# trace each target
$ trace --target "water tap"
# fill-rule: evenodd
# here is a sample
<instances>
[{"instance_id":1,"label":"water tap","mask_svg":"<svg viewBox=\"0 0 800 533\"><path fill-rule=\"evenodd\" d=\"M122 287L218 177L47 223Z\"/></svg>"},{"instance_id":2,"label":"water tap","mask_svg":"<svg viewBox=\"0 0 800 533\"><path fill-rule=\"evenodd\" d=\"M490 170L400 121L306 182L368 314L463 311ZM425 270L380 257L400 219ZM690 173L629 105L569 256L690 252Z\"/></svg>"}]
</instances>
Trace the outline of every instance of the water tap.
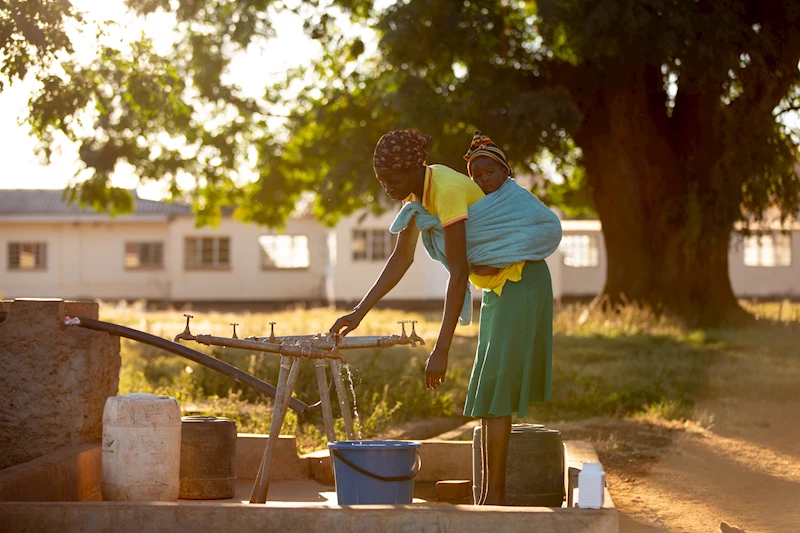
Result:
<instances>
[{"instance_id":1,"label":"water tap","mask_svg":"<svg viewBox=\"0 0 800 533\"><path fill-rule=\"evenodd\" d=\"M400 337L399 344L409 344L413 347L416 347L416 343L414 339L410 338L407 334L405 328L405 324L411 322L407 320L402 320L397 323L400 324L402 329L402 332Z\"/></svg>"},{"instance_id":2,"label":"water tap","mask_svg":"<svg viewBox=\"0 0 800 533\"><path fill-rule=\"evenodd\" d=\"M187 319L186 325L184 331L179 334L175 337L173 342L178 342L181 340L195 340L195 336L191 334L189 326L189 322L191 318L194 318L193 315L187 314L183 314Z\"/></svg>"},{"instance_id":3,"label":"water tap","mask_svg":"<svg viewBox=\"0 0 800 533\"><path fill-rule=\"evenodd\" d=\"M412 347L414 342L418 342L421 345L425 345L425 340L416 333L415 329L415 325L417 322L417 320L410 320L407 322L411 323L412 329L411 336L410 334L409 338L412 342Z\"/></svg>"},{"instance_id":4,"label":"water tap","mask_svg":"<svg viewBox=\"0 0 800 533\"><path fill-rule=\"evenodd\" d=\"M270 327L271 325L271 330L270 335L267 341L269 343L275 343L278 341L277 340L274 333L274 326L277 322L269 322Z\"/></svg>"},{"instance_id":5,"label":"water tap","mask_svg":"<svg viewBox=\"0 0 800 533\"><path fill-rule=\"evenodd\" d=\"M238 339L236 332L236 326L240 324L237 323L232 323L229 325L233 326L233 331L232 338L234 339Z\"/></svg>"}]
</instances>

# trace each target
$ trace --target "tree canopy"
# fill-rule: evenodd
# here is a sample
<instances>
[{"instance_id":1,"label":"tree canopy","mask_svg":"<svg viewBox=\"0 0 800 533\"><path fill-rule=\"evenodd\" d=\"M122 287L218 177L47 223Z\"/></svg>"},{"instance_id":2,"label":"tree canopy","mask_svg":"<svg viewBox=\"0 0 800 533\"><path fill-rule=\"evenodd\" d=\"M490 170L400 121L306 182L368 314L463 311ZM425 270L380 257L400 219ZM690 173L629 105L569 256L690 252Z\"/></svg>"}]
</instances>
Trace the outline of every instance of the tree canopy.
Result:
<instances>
[{"instance_id":1,"label":"tree canopy","mask_svg":"<svg viewBox=\"0 0 800 533\"><path fill-rule=\"evenodd\" d=\"M798 136L780 116L800 103L800 5L792 1L724 0L583 0L497 1L405 0L377 9L370 0L307 1L294 4L273 0L126 0L141 17L160 10L175 14L178 38L172 52L161 57L145 38L125 50L103 48L91 65L62 60L60 71L43 75L42 91L32 100L30 122L46 146L58 131L81 143L81 158L95 176L74 188L75 197L102 207L118 202L107 180L119 162L131 163L143 179L170 180L174 196L182 194L176 178L183 171L198 180L191 194L202 221L214 221L223 205L235 206L241 219L275 226L286 220L303 194L313 191L316 215L329 223L364 206L380 209L383 195L370 167L372 150L380 135L391 128L415 127L435 137L431 160L464 169L461 158L475 129L482 129L504 148L517 172L535 170L542 153L551 154L567 180L539 192L559 201L592 205L602 221L609 261L605 294L615 301L624 296L705 323L738 311L727 276L727 251L735 221L762 218L767 208L778 207L785 216L798 210L800 184L795 169ZM323 58L266 86L262 98L245 94L225 76L233 56L248 47L263 45L275 32L271 22L280 10L292 10L304 17L307 34L323 44ZM281 128L268 127L274 110L290 110ZM248 172L258 174L255 182L239 183Z\"/></svg>"},{"instance_id":2,"label":"tree canopy","mask_svg":"<svg viewBox=\"0 0 800 533\"><path fill-rule=\"evenodd\" d=\"M71 22L81 23L84 19L67 0L30 0L23 2L0 2L0 93L5 88L6 84L24 78L30 70L38 70L49 65L59 52L72 53L72 44L64 27Z\"/></svg>"}]
</instances>

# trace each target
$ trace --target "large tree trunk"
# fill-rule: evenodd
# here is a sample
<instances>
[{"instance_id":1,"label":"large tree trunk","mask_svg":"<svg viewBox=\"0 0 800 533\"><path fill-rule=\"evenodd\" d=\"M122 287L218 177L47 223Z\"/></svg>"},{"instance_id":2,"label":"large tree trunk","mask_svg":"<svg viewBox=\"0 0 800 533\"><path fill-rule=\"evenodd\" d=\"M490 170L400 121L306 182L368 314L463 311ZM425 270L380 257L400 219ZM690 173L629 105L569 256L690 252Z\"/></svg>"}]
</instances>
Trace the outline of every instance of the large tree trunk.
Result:
<instances>
[{"instance_id":1,"label":"large tree trunk","mask_svg":"<svg viewBox=\"0 0 800 533\"><path fill-rule=\"evenodd\" d=\"M740 306L732 291L728 269L728 249L736 213L729 209L732 198L713 190L711 175L718 159L712 116L697 111L707 104L701 94L681 105L688 111L668 118L661 90L660 73L644 68L625 72L602 74L589 103L583 107L584 119L576 139L583 152L583 161L604 234L608 258L607 278L600 301L615 303L629 301L643 304L657 311L677 315L691 325L712 326L745 320L749 316Z\"/></svg>"}]
</instances>

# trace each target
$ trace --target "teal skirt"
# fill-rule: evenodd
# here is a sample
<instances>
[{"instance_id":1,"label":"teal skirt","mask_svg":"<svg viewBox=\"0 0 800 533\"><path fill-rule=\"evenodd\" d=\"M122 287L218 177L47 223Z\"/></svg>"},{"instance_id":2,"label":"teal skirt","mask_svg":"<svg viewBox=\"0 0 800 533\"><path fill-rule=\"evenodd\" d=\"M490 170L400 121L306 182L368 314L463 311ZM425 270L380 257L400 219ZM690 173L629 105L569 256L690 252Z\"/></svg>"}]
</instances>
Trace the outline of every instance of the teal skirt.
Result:
<instances>
[{"instance_id":1,"label":"teal skirt","mask_svg":"<svg viewBox=\"0 0 800 533\"><path fill-rule=\"evenodd\" d=\"M553 314L553 295L550 273L545 261L526 262L520 282L506 282L500 297L493 291L484 291L480 317L478 347L470 380L464 412L465 417L489 418L506 416L516 412L521 419L528 414L528 407L531 402L551 400Z\"/></svg>"}]
</instances>

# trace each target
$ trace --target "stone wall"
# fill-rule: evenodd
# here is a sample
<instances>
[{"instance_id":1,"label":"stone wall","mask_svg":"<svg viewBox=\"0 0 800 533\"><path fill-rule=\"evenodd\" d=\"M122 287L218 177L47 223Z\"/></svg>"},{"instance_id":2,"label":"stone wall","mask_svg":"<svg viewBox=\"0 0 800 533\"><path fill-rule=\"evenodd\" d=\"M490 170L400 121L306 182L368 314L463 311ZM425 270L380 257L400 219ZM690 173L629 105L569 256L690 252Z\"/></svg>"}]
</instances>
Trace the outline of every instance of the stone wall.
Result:
<instances>
[{"instance_id":1,"label":"stone wall","mask_svg":"<svg viewBox=\"0 0 800 533\"><path fill-rule=\"evenodd\" d=\"M98 319L98 305L90 302L66 302L59 300L18 300L0 303L0 312L7 312L6 319L0 323L0 447L0 469L26 462L64 447L100 442L102 433L102 415L106 399L117 394L121 361L119 337L78 327L64 325L64 316L76 316Z\"/></svg>"}]
</instances>

